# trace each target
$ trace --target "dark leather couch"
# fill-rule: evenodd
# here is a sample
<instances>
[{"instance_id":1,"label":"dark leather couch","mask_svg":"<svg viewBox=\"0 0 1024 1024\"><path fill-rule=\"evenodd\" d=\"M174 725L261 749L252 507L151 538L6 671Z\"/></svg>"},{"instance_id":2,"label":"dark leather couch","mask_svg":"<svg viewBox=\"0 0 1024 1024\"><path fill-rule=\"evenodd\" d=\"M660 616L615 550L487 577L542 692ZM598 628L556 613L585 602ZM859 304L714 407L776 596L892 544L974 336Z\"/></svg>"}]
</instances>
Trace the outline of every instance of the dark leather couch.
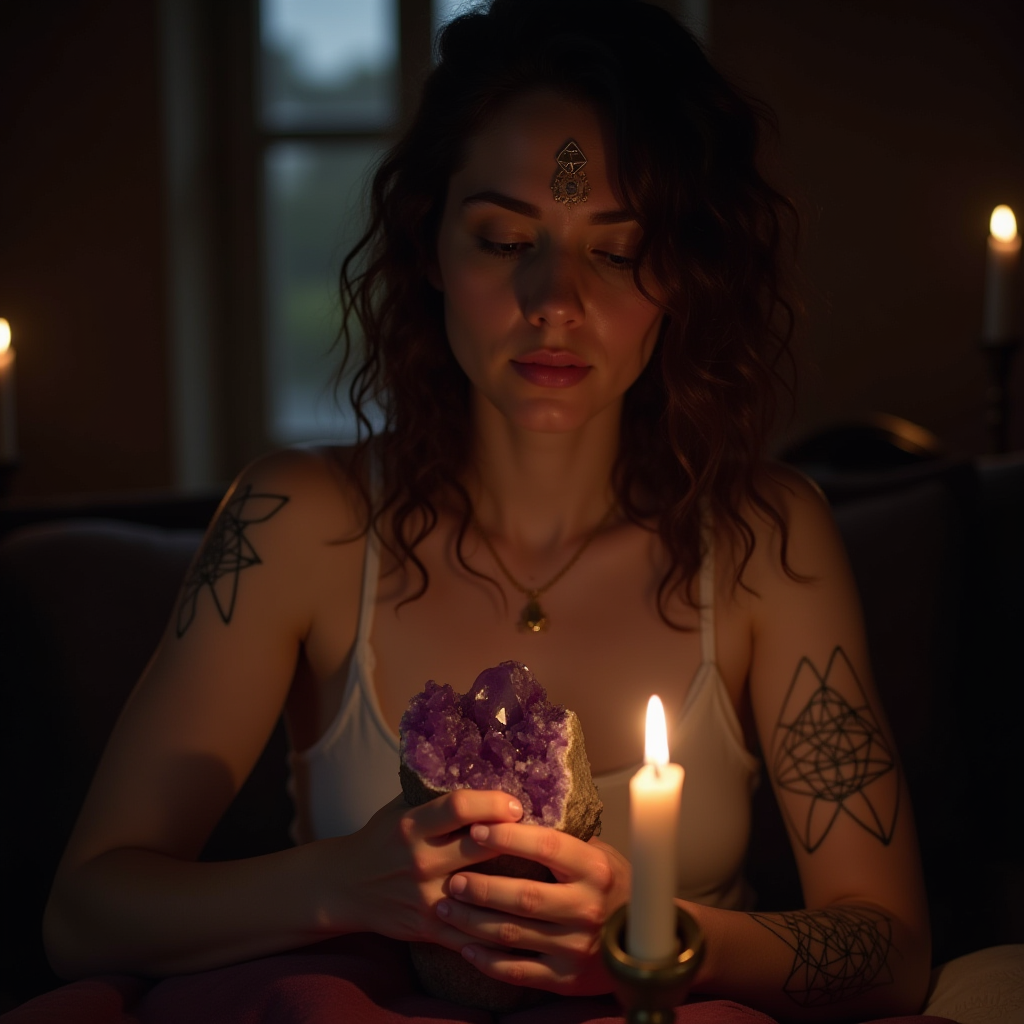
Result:
<instances>
[{"instance_id":1,"label":"dark leather couch","mask_svg":"<svg viewBox=\"0 0 1024 1024\"><path fill-rule=\"evenodd\" d=\"M1024 830L1020 808L1024 766L1019 743L1024 685L1018 639L1024 632L1024 456L978 464L935 460L882 473L837 473L818 466L814 473L833 502L862 593L876 675L903 756L916 812L933 915L936 963L986 945L1024 941ZM39 924L51 878L108 733L128 692L155 646L187 566L216 503L213 497L0 512L0 824L0 1011L57 984L43 957ZM207 844L203 857L221 860L285 847L291 808L284 789L286 740L279 725L255 771ZM795 868L769 785L758 791L749 873L765 909L793 907L801 901Z\"/></svg>"}]
</instances>

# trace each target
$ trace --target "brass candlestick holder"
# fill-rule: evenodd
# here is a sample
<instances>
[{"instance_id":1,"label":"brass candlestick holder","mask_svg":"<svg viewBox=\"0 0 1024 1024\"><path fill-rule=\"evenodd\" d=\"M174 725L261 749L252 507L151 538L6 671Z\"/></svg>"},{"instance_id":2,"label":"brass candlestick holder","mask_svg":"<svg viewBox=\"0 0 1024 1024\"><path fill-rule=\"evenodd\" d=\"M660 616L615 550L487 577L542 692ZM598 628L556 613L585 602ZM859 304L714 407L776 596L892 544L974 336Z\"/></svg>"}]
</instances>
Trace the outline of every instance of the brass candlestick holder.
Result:
<instances>
[{"instance_id":1,"label":"brass candlestick holder","mask_svg":"<svg viewBox=\"0 0 1024 1024\"><path fill-rule=\"evenodd\" d=\"M627 952L625 942L628 905L624 905L614 912L605 923L601 941L604 960L614 978L616 995L625 1012L628 1024L673 1024L675 1007L685 999L704 956L704 937L699 925L691 915L677 906L677 932L680 950L677 955L662 961L646 961L635 958Z\"/></svg>"}]
</instances>

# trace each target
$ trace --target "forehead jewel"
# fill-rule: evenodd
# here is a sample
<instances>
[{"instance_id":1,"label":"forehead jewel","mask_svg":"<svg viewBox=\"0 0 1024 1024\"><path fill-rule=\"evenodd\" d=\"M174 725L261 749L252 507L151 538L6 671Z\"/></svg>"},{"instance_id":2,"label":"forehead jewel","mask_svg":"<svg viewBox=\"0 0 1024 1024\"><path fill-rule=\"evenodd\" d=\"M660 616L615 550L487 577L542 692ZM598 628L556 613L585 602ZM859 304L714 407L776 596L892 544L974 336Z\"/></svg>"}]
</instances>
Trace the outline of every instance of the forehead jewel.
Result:
<instances>
[{"instance_id":1,"label":"forehead jewel","mask_svg":"<svg viewBox=\"0 0 1024 1024\"><path fill-rule=\"evenodd\" d=\"M551 184L551 188L555 201L570 205L586 201L591 187L583 170L588 160L576 142L570 138L559 152L556 158L558 169Z\"/></svg>"}]
</instances>

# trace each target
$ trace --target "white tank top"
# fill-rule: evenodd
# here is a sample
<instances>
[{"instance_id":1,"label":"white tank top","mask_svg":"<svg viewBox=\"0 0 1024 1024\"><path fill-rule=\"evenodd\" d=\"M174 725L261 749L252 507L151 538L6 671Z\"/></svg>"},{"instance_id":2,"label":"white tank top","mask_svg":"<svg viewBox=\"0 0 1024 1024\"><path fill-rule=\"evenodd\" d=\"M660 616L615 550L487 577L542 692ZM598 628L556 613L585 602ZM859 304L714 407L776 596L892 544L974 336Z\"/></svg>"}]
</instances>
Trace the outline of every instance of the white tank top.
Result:
<instances>
[{"instance_id":1,"label":"white tank top","mask_svg":"<svg viewBox=\"0 0 1024 1024\"><path fill-rule=\"evenodd\" d=\"M758 761L744 746L742 730L715 659L713 584L713 553L709 550L700 573L700 624L702 661L690 685L680 717L670 730L672 759L686 769L680 812L679 859L679 898L728 909L751 909L753 900L742 871L750 830L751 798L758 781ZM399 738L382 718L373 683L376 658L370 644L380 559L380 541L371 529L366 542L359 623L341 706L327 730L310 748L290 755L290 790L296 811L291 833L297 843L349 834L361 828L376 810L399 795ZM629 856L628 782L640 764L593 777L603 802L601 839Z\"/></svg>"}]
</instances>

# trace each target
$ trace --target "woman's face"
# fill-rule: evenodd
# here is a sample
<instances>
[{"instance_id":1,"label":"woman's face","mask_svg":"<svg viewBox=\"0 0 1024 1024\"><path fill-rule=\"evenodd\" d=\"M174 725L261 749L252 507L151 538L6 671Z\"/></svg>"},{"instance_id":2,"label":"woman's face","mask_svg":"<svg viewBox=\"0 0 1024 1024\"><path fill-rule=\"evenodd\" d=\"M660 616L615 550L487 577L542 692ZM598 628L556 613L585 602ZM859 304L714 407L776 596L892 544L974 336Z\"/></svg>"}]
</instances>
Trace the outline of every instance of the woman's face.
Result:
<instances>
[{"instance_id":1,"label":"woman's face","mask_svg":"<svg viewBox=\"0 0 1024 1024\"><path fill-rule=\"evenodd\" d=\"M633 262L641 229L615 198L609 180L615 169L601 122L592 108L550 92L537 91L511 100L482 133L469 140L465 162L450 181L438 237L437 260L431 282L444 293L447 334L454 354L481 397L520 429L549 432L571 431L618 402L646 364L657 338L662 314L634 285ZM554 200L552 183L560 168L556 158L571 139L588 161L583 170L590 187L587 201L568 204Z\"/></svg>"}]
</instances>

